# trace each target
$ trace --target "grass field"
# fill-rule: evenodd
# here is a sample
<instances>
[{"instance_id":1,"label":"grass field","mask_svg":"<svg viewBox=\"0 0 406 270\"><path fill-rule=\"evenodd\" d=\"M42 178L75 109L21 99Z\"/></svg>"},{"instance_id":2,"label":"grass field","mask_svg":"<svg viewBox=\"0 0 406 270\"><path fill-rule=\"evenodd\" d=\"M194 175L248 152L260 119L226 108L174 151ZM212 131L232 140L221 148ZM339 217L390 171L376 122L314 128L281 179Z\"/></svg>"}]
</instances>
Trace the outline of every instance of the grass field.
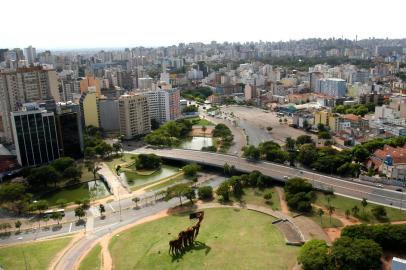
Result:
<instances>
[{"instance_id":1,"label":"grass field","mask_svg":"<svg viewBox=\"0 0 406 270\"><path fill-rule=\"evenodd\" d=\"M347 209L351 210L356 204L360 210L359 214L361 215L363 211L361 205L361 201L345 197L334 195L331 198L330 204L336 208L336 212L342 215L344 215ZM399 211L401 210L389 207L385 207L388 217L390 221L397 221L406 220L406 211ZM328 205L327 198L325 194L318 192L317 194L317 198L315 203L321 206L325 206ZM368 204L365 208L365 212L370 222L378 222L371 213L371 209L376 205L368 202Z\"/></svg>"},{"instance_id":2,"label":"grass field","mask_svg":"<svg viewBox=\"0 0 406 270\"><path fill-rule=\"evenodd\" d=\"M212 126L216 125L210 121L209 120L197 117L195 118L189 118L189 120L193 120L194 123L192 124L197 125Z\"/></svg>"},{"instance_id":3,"label":"grass field","mask_svg":"<svg viewBox=\"0 0 406 270\"><path fill-rule=\"evenodd\" d=\"M335 218L332 216L330 222L330 216L325 212L321 219L317 214L305 215L305 216L311 219L323 228L342 227L343 225L343 224L339 219Z\"/></svg>"},{"instance_id":4,"label":"grass field","mask_svg":"<svg viewBox=\"0 0 406 270\"><path fill-rule=\"evenodd\" d=\"M117 165L133 161L132 157L137 156L133 154L124 153L122 157L121 156L110 160L105 162L112 172L115 173L115 168Z\"/></svg>"},{"instance_id":5,"label":"grass field","mask_svg":"<svg viewBox=\"0 0 406 270\"><path fill-rule=\"evenodd\" d=\"M98 243L96 246L92 248L92 249L83 260L80 264L79 270L100 270L101 264L101 247Z\"/></svg>"},{"instance_id":6,"label":"grass field","mask_svg":"<svg viewBox=\"0 0 406 270\"><path fill-rule=\"evenodd\" d=\"M244 188L244 194L241 200L247 204L252 204L266 207L270 207L274 210L280 210L280 202L278 194L275 190L274 188L259 189L255 188ZM269 204L266 200L263 198L264 194L268 192L269 191L273 192L272 193L272 198Z\"/></svg>"},{"instance_id":7,"label":"grass field","mask_svg":"<svg viewBox=\"0 0 406 270\"><path fill-rule=\"evenodd\" d=\"M284 238L277 228L272 225L273 218L263 214L247 210L231 209L205 209L205 215L195 247L187 251L181 256L173 258L168 254L168 241L174 238L181 231L197 221L190 221L187 215L170 216L156 221L137 226L112 238L109 247L113 260L114 269L118 270L137 269L180 269L225 269L253 269L291 269L296 264L295 259L300 248L285 245Z\"/></svg>"},{"instance_id":8,"label":"grass field","mask_svg":"<svg viewBox=\"0 0 406 270\"><path fill-rule=\"evenodd\" d=\"M55 255L65 247L71 241L72 237L66 237L53 240L44 241L32 243L16 245L14 246L0 248L0 266L5 269L16 270L32 269L39 270L46 270L51 262Z\"/></svg>"},{"instance_id":9,"label":"grass field","mask_svg":"<svg viewBox=\"0 0 406 270\"><path fill-rule=\"evenodd\" d=\"M175 184L180 181L184 180L185 178L183 174L182 174L175 177L168 179L168 180L161 183L153 186L147 189L146 191L155 191L160 189L165 188L171 185Z\"/></svg>"}]
</instances>

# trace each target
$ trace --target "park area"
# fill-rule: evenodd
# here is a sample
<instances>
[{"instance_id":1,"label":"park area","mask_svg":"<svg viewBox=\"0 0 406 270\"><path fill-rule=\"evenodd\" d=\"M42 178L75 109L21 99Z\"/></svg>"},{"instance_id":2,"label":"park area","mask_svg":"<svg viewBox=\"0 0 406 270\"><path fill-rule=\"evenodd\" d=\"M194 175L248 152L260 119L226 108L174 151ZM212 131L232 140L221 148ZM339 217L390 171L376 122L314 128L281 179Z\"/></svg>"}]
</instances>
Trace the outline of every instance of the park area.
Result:
<instances>
[{"instance_id":1,"label":"park area","mask_svg":"<svg viewBox=\"0 0 406 270\"><path fill-rule=\"evenodd\" d=\"M300 248L286 245L283 235L272 223L275 219L263 214L247 210L223 208L205 209L205 215L199 234L193 247L187 249L183 254L172 257L168 252L168 242L176 237L180 231L193 225L196 221L190 220L187 214L177 214L151 222L140 225L112 237L109 248L113 261L114 269L199 269L291 269L296 263L295 258Z\"/></svg>"},{"instance_id":2,"label":"park area","mask_svg":"<svg viewBox=\"0 0 406 270\"><path fill-rule=\"evenodd\" d=\"M23 244L4 247L0 248L0 269L21 270L26 269L30 269L43 270L47 269L51 262L54 257L67 246L72 239L72 237L64 237L57 239Z\"/></svg>"}]
</instances>

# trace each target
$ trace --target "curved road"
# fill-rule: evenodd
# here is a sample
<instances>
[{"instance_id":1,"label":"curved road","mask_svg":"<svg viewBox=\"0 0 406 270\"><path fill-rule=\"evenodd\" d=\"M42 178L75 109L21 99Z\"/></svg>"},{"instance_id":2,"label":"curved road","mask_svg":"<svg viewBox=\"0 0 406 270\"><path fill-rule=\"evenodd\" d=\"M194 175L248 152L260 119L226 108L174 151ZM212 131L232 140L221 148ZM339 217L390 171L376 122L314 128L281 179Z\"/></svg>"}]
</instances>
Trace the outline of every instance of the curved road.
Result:
<instances>
[{"instance_id":1,"label":"curved road","mask_svg":"<svg viewBox=\"0 0 406 270\"><path fill-rule=\"evenodd\" d=\"M164 158L189 162L195 162L203 165L207 165L219 167L223 167L225 163L235 166L238 171L245 172L249 172L257 170L264 174L272 177L277 180L284 181L288 178L293 177L300 177L308 179L313 185L316 188L324 190L332 190L337 194L357 199L365 198L369 201L387 206L400 208L404 207L403 196L402 192L395 191L364 184L357 183L349 179L345 179L334 177L296 168L268 162L251 162L243 158L235 156L222 154L198 151L177 149L150 149L143 148L132 151L134 153L154 153Z\"/></svg>"}]
</instances>

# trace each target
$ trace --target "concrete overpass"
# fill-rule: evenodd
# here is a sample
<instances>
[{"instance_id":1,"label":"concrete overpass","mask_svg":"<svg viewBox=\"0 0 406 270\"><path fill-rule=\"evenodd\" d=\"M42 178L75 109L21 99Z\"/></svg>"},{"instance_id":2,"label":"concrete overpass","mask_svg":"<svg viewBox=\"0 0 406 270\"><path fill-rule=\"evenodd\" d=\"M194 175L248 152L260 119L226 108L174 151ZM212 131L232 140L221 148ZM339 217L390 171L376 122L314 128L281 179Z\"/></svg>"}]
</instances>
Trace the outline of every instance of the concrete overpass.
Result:
<instances>
[{"instance_id":1,"label":"concrete overpass","mask_svg":"<svg viewBox=\"0 0 406 270\"><path fill-rule=\"evenodd\" d=\"M250 172L256 170L279 181L286 181L286 178L297 177L307 178L312 183L315 188L323 190L332 190L336 194L361 200L364 198L371 202L387 206L403 209L404 205L404 196L403 192L396 191L355 182L350 179L345 179L321 174L310 171L273 163L267 162L251 162L241 157L223 154L199 151L178 149L153 149L141 148L128 153L153 153L163 158L187 162L195 162L203 165L207 165L222 168L225 164L234 165L237 170L243 172Z\"/></svg>"}]
</instances>

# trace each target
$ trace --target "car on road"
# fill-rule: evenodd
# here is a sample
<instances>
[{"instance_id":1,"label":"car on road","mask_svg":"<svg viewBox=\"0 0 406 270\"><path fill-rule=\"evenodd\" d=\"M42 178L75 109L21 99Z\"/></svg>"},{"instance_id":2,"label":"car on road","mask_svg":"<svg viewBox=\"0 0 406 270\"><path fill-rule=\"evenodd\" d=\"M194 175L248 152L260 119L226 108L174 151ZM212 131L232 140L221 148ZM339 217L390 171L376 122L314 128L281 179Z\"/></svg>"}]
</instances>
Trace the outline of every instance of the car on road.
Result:
<instances>
[{"instance_id":1,"label":"car on road","mask_svg":"<svg viewBox=\"0 0 406 270\"><path fill-rule=\"evenodd\" d=\"M403 189L399 188L397 189L396 190L396 191L401 192L403 192Z\"/></svg>"},{"instance_id":2,"label":"car on road","mask_svg":"<svg viewBox=\"0 0 406 270\"><path fill-rule=\"evenodd\" d=\"M376 187L381 188L385 187L381 184L376 184Z\"/></svg>"}]
</instances>

